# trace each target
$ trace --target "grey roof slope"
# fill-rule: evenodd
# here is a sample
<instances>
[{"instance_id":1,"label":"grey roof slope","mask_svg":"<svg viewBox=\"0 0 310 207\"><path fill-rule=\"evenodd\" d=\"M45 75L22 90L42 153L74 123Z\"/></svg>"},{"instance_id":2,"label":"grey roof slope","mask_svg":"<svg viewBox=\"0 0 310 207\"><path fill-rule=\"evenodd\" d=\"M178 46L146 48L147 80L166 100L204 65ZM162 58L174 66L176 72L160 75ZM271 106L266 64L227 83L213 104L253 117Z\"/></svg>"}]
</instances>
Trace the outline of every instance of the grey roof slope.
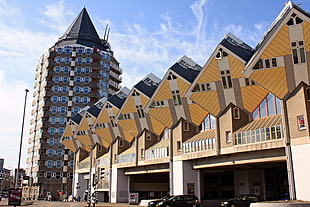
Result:
<instances>
[{"instance_id":1,"label":"grey roof slope","mask_svg":"<svg viewBox=\"0 0 310 207\"><path fill-rule=\"evenodd\" d=\"M94 105L90 107L87 111L95 117L99 117L98 116L100 112L100 109Z\"/></svg>"},{"instance_id":2,"label":"grey roof slope","mask_svg":"<svg viewBox=\"0 0 310 207\"><path fill-rule=\"evenodd\" d=\"M172 70L191 83L193 83L193 82L198 74L200 72L198 71L187 68L182 67L179 63L175 63L174 65L169 68Z\"/></svg>"},{"instance_id":3,"label":"grey roof slope","mask_svg":"<svg viewBox=\"0 0 310 207\"><path fill-rule=\"evenodd\" d=\"M151 97L155 91L158 86L159 85L150 84L146 84L144 80L143 80L139 82L133 87L135 88L142 92L143 93L150 98L151 98Z\"/></svg>"},{"instance_id":4,"label":"grey roof slope","mask_svg":"<svg viewBox=\"0 0 310 207\"><path fill-rule=\"evenodd\" d=\"M122 98L116 94L114 94L114 95L108 98L108 101L111 103L119 109L120 109L124 102L125 102L126 98Z\"/></svg>"},{"instance_id":5,"label":"grey roof slope","mask_svg":"<svg viewBox=\"0 0 310 207\"><path fill-rule=\"evenodd\" d=\"M75 122L77 124L79 124L82 118L83 117L79 114L77 114L70 119Z\"/></svg>"},{"instance_id":6,"label":"grey roof slope","mask_svg":"<svg viewBox=\"0 0 310 207\"><path fill-rule=\"evenodd\" d=\"M254 52L254 51L251 47L244 43L242 45L238 44L234 44L234 42L225 38L221 41L220 45L221 44L222 45L247 62L252 56Z\"/></svg>"},{"instance_id":7,"label":"grey roof slope","mask_svg":"<svg viewBox=\"0 0 310 207\"><path fill-rule=\"evenodd\" d=\"M107 49L109 48L108 44L104 44L104 40L100 39L98 34L95 28L85 7L84 7L79 14L68 28L65 33L61 36L56 44L56 45L63 46L73 44L79 44L84 45L90 47L97 47L97 48L102 50Z\"/></svg>"}]
</instances>

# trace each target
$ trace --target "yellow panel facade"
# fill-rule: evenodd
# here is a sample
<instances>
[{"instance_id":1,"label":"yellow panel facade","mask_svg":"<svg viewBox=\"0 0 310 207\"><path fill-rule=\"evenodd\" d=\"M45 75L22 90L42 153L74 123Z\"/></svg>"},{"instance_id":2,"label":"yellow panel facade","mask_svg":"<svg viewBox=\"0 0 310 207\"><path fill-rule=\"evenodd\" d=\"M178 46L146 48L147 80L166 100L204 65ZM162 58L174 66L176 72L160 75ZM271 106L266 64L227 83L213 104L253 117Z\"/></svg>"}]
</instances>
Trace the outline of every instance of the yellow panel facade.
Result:
<instances>
[{"instance_id":1,"label":"yellow panel facade","mask_svg":"<svg viewBox=\"0 0 310 207\"><path fill-rule=\"evenodd\" d=\"M180 78L177 79L178 85L180 92L181 97L184 97L185 94L190 86L191 85L187 83L187 82Z\"/></svg>"},{"instance_id":2,"label":"yellow panel facade","mask_svg":"<svg viewBox=\"0 0 310 207\"><path fill-rule=\"evenodd\" d=\"M214 58L212 58L211 62L207 66L206 68L203 68L201 76L199 78L197 83L207 83L211 82L218 81L221 79L220 74L218 67L218 63L216 59Z\"/></svg>"},{"instance_id":3,"label":"yellow panel facade","mask_svg":"<svg viewBox=\"0 0 310 207\"><path fill-rule=\"evenodd\" d=\"M157 120L152 117L150 117L151 123L153 128L153 132L158 135L162 135L161 134L165 128L165 126Z\"/></svg>"},{"instance_id":4,"label":"yellow panel facade","mask_svg":"<svg viewBox=\"0 0 310 207\"><path fill-rule=\"evenodd\" d=\"M129 142L131 142L133 140L134 136L133 136L128 132L125 130L123 130L124 135L125 137L124 138Z\"/></svg>"},{"instance_id":5,"label":"yellow panel facade","mask_svg":"<svg viewBox=\"0 0 310 207\"><path fill-rule=\"evenodd\" d=\"M79 135L81 136L76 136L77 140L78 140L84 145L86 149L90 149L90 147L92 144L90 140L90 137L87 135Z\"/></svg>"},{"instance_id":6,"label":"yellow panel facade","mask_svg":"<svg viewBox=\"0 0 310 207\"><path fill-rule=\"evenodd\" d=\"M286 76L285 68L283 67L281 68L272 69L264 70L260 70L254 71L250 77L251 78L261 85L276 96L281 99L288 93L288 90Z\"/></svg>"},{"instance_id":7,"label":"yellow panel facade","mask_svg":"<svg viewBox=\"0 0 310 207\"><path fill-rule=\"evenodd\" d=\"M310 51L310 34L309 36L310 32L310 23L306 21L304 21L303 24L304 40L307 53L308 52Z\"/></svg>"},{"instance_id":8,"label":"yellow panel facade","mask_svg":"<svg viewBox=\"0 0 310 207\"><path fill-rule=\"evenodd\" d=\"M97 123L105 123L110 122L110 121L106 108L102 108L102 112L101 110L100 114L97 119Z\"/></svg>"},{"instance_id":9,"label":"yellow panel facade","mask_svg":"<svg viewBox=\"0 0 310 207\"><path fill-rule=\"evenodd\" d=\"M140 97L142 104L143 108L145 108L148 103L150 99L144 95L142 94L141 93Z\"/></svg>"},{"instance_id":10,"label":"yellow panel facade","mask_svg":"<svg viewBox=\"0 0 310 207\"><path fill-rule=\"evenodd\" d=\"M111 136L110 129L108 128L105 128L101 129L96 129L95 132L97 134L102 138L100 139L107 141L105 142L111 143L112 139L112 134Z\"/></svg>"},{"instance_id":11,"label":"yellow panel facade","mask_svg":"<svg viewBox=\"0 0 310 207\"><path fill-rule=\"evenodd\" d=\"M201 106L207 111L213 115L217 116L216 115L220 112L220 107L217 92L215 91L211 91L207 92L193 93L190 98L191 99L199 105Z\"/></svg>"},{"instance_id":12,"label":"yellow panel facade","mask_svg":"<svg viewBox=\"0 0 310 207\"><path fill-rule=\"evenodd\" d=\"M125 104L122 109L121 113L125 114L129 113L133 113L136 112L136 108L133 97L131 96L129 97L128 97Z\"/></svg>"},{"instance_id":13,"label":"yellow panel facade","mask_svg":"<svg viewBox=\"0 0 310 207\"><path fill-rule=\"evenodd\" d=\"M62 141L62 144L66 146L67 148L73 152L75 152L77 149L74 144L74 141L68 140L66 141Z\"/></svg>"},{"instance_id":14,"label":"yellow panel facade","mask_svg":"<svg viewBox=\"0 0 310 207\"><path fill-rule=\"evenodd\" d=\"M87 119L88 118L83 117L79 125L78 131L79 130L83 130L81 131L89 130L89 125Z\"/></svg>"},{"instance_id":15,"label":"yellow panel facade","mask_svg":"<svg viewBox=\"0 0 310 207\"><path fill-rule=\"evenodd\" d=\"M171 128L173 123L171 115L170 108L166 107L162 108L157 108L151 109L149 110L149 114L155 118L163 124L165 125L165 127Z\"/></svg>"},{"instance_id":16,"label":"yellow panel facade","mask_svg":"<svg viewBox=\"0 0 310 207\"><path fill-rule=\"evenodd\" d=\"M270 43L265 50L261 56L261 58L270 58L274 57L283 56L290 54L291 54L291 52L290 41L288 28L285 24L278 33Z\"/></svg>"},{"instance_id":17,"label":"yellow panel facade","mask_svg":"<svg viewBox=\"0 0 310 207\"><path fill-rule=\"evenodd\" d=\"M196 125L199 126L206 116L207 116L208 112L204 110L204 109L196 104L190 104L189 107L191 118L192 122Z\"/></svg>"},{"instance_id":18,"label":"yellow panel facade","mask_svg":"<svg viewBox=\"0 0 310 207\"><path fill-rule=\"evenodd\" d=\"M118 121L118 125L119 125L124 129L134 136L137 136L138 135L138 131L136 125L135 119L130 119L126 120L120 120Z\"/></svg>"},{"instance_id":19,"label":"yellow panel facade","mask_svg":"<svg viewBox=\"0 0 310 207\"><path fill-rule=\"evenodd\" d=\"M234 79L244 77L242 74L242 72L245 66L245 64L243 63L238 59L231 55L228 56L229 61L230 69L232 77L232 79Z\"/></svg>"},{"instance_id":20,"label":"yellow panel facade","mask_svg":"<svg viewBox=\"0 0 310 207\"><path fill-rule=\"evenodd\" d=\"M252 113L261 101L268 93L266 90L261 87L257 85L252 86L242 87L241 90L243 105L244 108L248 111Z\"/></svg>"},{"instance_id":21,"label":"yellow panel facade","mask_svg":"<svg viewBox=\"0 0 310 207\"><path fill-rule=\"evenodd\" d=\"M172 96L171 93L169 85L168 80L164 80L163 83L159 89L157 89L156 94L153 99L153 101L159 101L164 100L171 99Z\"/></svg>"},{"instance_id":22,"label":"yellow panel facade","mask_svg":"<svg viewBox=\"0 0 310 207\"><path fill-rule=\"evenodd\" d=\"M67 125L64 131L63 136L73 136L73 132L72 131L71 126Z\"/></svg>"}]
</instances>

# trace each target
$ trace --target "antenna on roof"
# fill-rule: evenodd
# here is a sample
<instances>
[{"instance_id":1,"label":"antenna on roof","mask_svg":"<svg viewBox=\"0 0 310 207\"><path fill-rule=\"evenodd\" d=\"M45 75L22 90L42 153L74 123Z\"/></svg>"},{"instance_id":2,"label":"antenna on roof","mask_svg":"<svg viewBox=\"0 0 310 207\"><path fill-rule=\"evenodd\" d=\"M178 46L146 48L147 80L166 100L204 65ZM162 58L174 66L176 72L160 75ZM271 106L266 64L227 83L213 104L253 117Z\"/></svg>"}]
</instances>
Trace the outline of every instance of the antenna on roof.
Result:
<instances>
[{"instance_id":1,"label":"antenna on roof","mask_svg":"<svg viewBox=\"0 0 310 207\"><path fill-rule=\"evenodd\" d=\"M107 23L105 30L103 39L106 40L106 35L108 27L108 25Z\"/></svg>"},{"instance_id":2,"label":"antenna on roof","mask_svg":"<svg viewBox=\"0 0 310 207\"><path fill-rule=\"evenodd\" d=\"M109 35L110 31L110 26L108 29L107 37L106 41L108 42Z\"/></svg>"}]
</instances>

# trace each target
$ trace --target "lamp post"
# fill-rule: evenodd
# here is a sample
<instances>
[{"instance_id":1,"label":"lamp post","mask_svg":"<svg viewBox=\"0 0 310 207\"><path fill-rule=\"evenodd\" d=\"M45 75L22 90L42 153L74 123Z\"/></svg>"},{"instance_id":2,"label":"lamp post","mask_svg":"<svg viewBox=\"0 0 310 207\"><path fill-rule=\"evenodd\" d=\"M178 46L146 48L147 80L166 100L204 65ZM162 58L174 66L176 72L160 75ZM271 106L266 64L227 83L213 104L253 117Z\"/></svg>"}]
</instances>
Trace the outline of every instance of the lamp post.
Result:
<instances>
[{"instance_id":1,"label":"lamp post","mask_svg":"<svg viewBox=\"0 0 310 207\"><path fill-rule=\"evenodd\" d=\"M22 124L21 133L20 144L19 151L18 166L17 171L15 175L15 189L19 188L18 187L18 181L19 177L20 165L21 156L22 146L23 134L24 126L25 114L26 106L27 94L29 91L27 88L25 91L25 97L24 106L23 115Z\"/></svg>"}]
</instances>

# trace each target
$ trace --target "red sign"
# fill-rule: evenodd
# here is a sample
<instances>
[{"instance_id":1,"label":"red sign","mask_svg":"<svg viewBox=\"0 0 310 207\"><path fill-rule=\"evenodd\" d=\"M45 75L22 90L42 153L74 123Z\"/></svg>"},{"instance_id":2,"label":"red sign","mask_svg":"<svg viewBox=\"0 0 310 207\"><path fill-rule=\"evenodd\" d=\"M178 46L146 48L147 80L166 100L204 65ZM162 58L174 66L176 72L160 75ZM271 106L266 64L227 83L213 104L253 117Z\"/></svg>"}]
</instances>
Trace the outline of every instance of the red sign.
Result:
<instances>
[{"instance_id":1,"label":"red sign","mask_svg":"<svg viewBox=\"0 0 310 207\"><path fill-rule=\"evenodd\" d=\"M17 205L21 205L22 195L22 189L10 189L9 194L8 205L12 205L16 206Z\"/></svg>"}]
</instances>

